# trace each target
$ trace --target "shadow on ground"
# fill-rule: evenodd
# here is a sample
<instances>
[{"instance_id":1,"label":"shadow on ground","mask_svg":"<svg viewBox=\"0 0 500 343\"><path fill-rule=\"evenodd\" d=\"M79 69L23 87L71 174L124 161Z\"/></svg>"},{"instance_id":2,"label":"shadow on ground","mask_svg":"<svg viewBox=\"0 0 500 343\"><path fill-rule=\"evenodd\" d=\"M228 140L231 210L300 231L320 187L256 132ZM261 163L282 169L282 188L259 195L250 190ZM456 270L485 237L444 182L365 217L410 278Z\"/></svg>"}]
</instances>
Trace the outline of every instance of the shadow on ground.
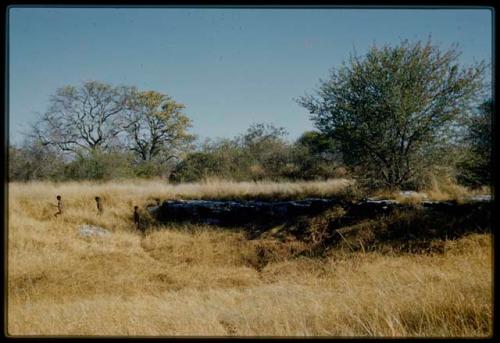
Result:
<instances>
[{"instance_id":1,"label":"shadow on ground","mask_svg":"<svg viewBox=\"0 0 500 343\"><path fill-rule=\"evenodd\" d=\"M491 201L472 201L464 203L450 202L424 202L417 204L405 204L387 200L376 200L348 201L344 199L304 199L296 201L215 201L207 200L167 201L150 213L157 223L186 223L207 224L226 229L236 228L245 230L248 240L274 240L284 243L301 242L302 249L294 249L294 255L322 256L335 249L351 251L385 251L405 253L436 253L443 252L444 240L453 240L469 233L489 232L491 228Z\"/></svg>"}]
</instances>

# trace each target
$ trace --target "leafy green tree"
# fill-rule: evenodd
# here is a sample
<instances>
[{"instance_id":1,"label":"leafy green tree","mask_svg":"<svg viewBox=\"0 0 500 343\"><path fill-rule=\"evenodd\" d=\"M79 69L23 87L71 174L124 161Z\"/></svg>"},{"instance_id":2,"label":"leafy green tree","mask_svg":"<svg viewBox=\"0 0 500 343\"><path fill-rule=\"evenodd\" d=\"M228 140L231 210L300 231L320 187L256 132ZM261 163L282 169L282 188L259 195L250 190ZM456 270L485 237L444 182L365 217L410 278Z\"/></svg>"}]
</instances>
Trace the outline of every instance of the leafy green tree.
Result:
<instances>
[{"instance_id":1,"label":"leafy green tree","mask_svg":"<svg viewBox=\"0 0 500 343\"><path fill-rule=\"evenodd\" d=\"M186 131L191 125L190 120L182 111L185 107L184 105L176 102L168 96L155 91L147 91L141 92L137 91L132 94L129 103L130 108L129 115L126 120L125 127L128 137L129 147L141 161L155 161L158 163L164 163L172 159L179 157L179 154L187 149L194 138L195 137Z\"/></svg>"},{"instance_id":2,"label":"leafy green tree","mask_svg":"<svg viewBox=\"0 0 500 343\"><path fill-rule=\"evenodd\" d=\"M485 185L490 185L491 181L491 172L492 166L491 162L492 146L492 130L493 100L488 100L480 105L477 112L470 115L466 120L468 130L465 137L466 151L462 156L462 160L458 164L458 181L463 184L475 187Z\"/></svg>"},{"instance_id":3,"label":"leafy green tree","mask_svg":"<svg viewBox=\"0 0 500 343\"><path fill-rule=\"evenodd\" d=\"M251 165L248 171L252 180L257 180L265 178L270 179L277 179L282 175L282 171L287 168L291 161L290 151L290 147L285 138L288 134L286 130L282 127L277 127L273 124L257 123L251 125L245 133L238 137L236 139L248 155L248 158Z\"/></svg>"},{"instance_id":4,"label":"leafy green tree","mask_svg":"<svg viewBox=\"0 0 500 343\"><path fill-rule=\"evenodd\" d=\"M334 140L328 136L316 131L306 131L298 138L293 147L292 154L292 159L295 166L295 171L289 176L295 179L325 179L345 176L345 169L341 163L341 155L339 152Z\"/></svg>"},{"instance_id":5,"label":"leafy green tree","mask_svg":"<svg viewBox=\"0 0 500 343\"><path fill-rule=\"evenodd\" d=\"M333 69L328 80L323 80L316 94L302 97L297 101L309 111L316 127L339 143L344 162L351 167L359 170L374 181L391 188L399 187L418 176L429 166L439 162L433 151L452 139L458 116L470 109L483 86L482 77L486 68L483 62L467 67L461 67L458 62L459 53L455 46L443 52L429 41L425 44L405 41L396 46L372 47L364 57L353 56L338 69Z\"/></svg>"},{"instance_id":6,"label":"leafy green tree","mask_svg":"<svg viewBox=\"0 0 500 343\"><path fill-rule=\"evenodd\" d=\"M338 158L338 148L333 139L329 136L316 131L306 131L297 140L296 144L306 147L312 154L317 155L323 155L325 159L332 159Z\"/></svg>"}]
</instances>

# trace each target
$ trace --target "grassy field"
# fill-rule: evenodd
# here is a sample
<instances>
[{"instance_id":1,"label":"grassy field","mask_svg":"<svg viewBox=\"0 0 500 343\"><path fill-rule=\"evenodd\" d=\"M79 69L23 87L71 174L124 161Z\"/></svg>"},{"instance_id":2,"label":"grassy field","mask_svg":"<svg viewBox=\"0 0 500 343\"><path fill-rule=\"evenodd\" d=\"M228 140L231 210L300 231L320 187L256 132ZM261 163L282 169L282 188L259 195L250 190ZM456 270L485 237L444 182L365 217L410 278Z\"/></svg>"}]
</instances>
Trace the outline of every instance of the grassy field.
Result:
<instances>
[{"instance_id":1,"label":"grassy field","mask_svg":"<svg viewBox=\"0 0 500 343\"><path fill-rule=\"evenodd\" d=\"M34 183L9 185L8 266L8 334L13 335L41 335L228 336L490 336L492 331L492 242L490 234L468 234L456 240L446 240L441 254L409 254L383 251L361 252L332 251L328 256L319 258L291 256L293 249L298 249L301 241L284 242L268 238L248 240L242 230L190 225L159 228L143 236L135 231L131 218L133 205L143 207L154 199L199 198L336 196L343 193L352 182L346 180L333 180L325 182L297 183L245 183L213 182L172 186L156 181L139 181L104 183ZM80 237L77 229L80 224L94 224L110 230L112 235L104 237ZM55 196L61 193L67 211L56 219ZM264 268L255 268L264 248L275 253L268 256ZM96 216L94 196L103 198L104 212L102 216Z\"/></svg>"}]
</instances>

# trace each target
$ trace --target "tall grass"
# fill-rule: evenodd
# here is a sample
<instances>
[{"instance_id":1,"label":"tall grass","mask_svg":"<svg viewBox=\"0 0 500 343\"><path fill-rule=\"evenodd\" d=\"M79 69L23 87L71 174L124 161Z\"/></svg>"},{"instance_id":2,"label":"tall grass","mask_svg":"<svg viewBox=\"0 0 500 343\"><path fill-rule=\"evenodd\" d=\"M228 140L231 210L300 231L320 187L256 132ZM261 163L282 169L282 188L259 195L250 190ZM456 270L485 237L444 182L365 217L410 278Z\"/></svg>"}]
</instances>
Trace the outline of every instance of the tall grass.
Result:
<instances>
[{"instance_id":1,"label":"tall grass","mask_svg":"<svg viewBox=\"0 0 500 343\"><path fill-rule=\"evenodd\" d=\"M311 196L322 197L334 196L344 191L350 186L354 186L354 181L347 179L333 179L325 181L293 182L270 182L266 181L248 182L242 182L209 180L197 183L172 184L159 180L152 181L138 179L134 180L125 180L109 182L99 182L93 181L60 183L54 182L42 182L12 183L10 188L13 193L29 191L28 197L35 195L46 198L55 198L55 193L63 193L67 196L82 199L87 198L92 201L97 193L107 197L109 202L119 198L132 199L137 202L159 198L165 200L179 198L185 199L194 198L226 198L265 197L272 198L301 197ZM50 197L46 197L50 193Z\"/></svg>"},{"instance_id":2,"label":"tall grass","mask_svg":"<svg viewBox=\"0 0 500 343\"><path fill-rule=\"evenodd\" d=\"M301 242L281 242L270 239L247 240L243 232L205 226L171 226L152 231L143 237L135 231L131 218L133 204L143 206L154 198L197 197L276 194L289 196L335 194L345 188L345 182L332 180L326 183L274 184L237 183L166 185L159 182L67 183L9 184L8 251L8 333L12 335L64 335L227 336L489 336L492 331L491 236L484 234L473 234L454 241L444 241L444 253L432 255L371 252L350 253L337 251L324 258L291 257L290 248ZM78 226L85 223L99 225L113 232L109 237L79 237ZM62 194L67 212L54 218L56 194ZM98 217L93 198L98 194L104 200L104 214ZM264 256L262 250L274 252Z\"/></svg>"}]
</instances>

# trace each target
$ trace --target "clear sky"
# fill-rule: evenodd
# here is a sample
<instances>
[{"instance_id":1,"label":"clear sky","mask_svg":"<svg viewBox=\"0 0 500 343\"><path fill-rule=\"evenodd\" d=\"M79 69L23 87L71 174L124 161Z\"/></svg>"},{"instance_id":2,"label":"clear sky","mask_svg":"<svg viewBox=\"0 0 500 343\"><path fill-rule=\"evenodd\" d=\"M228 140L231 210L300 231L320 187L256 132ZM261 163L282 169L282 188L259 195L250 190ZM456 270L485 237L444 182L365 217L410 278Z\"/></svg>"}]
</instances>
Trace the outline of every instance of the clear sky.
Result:
<instances>
[{"instance_id":1,"label":"clear sky","mask_svg":"<svg viewBox=\"0 0 500 343\"><path fill-rule=\"evenodd\" d=\"M21 133L47 109L49 97L56 89L65 85L78 85L87 80L96 80L118 85L136 86L144 90L155 90L168 94L186 106L186 113L193 121L192 131L202 139L210 137L232 137L244 131L251 123L266 122L285 127L291 140L313 127L306 110L293 100L316 88L320 78L326 78L330 69L337 66L355 50L361 55L373 44L399 43L402 39L426 40L430 34L433 42L447 49L455 42L463 52L461 59L465 65L482 59L491 64L492 42L492 12L486 9L290 9L196 8L24 8L16 7L9 10L9 124L11 143L21 143Z\"/></svg>"}]
</instances>

